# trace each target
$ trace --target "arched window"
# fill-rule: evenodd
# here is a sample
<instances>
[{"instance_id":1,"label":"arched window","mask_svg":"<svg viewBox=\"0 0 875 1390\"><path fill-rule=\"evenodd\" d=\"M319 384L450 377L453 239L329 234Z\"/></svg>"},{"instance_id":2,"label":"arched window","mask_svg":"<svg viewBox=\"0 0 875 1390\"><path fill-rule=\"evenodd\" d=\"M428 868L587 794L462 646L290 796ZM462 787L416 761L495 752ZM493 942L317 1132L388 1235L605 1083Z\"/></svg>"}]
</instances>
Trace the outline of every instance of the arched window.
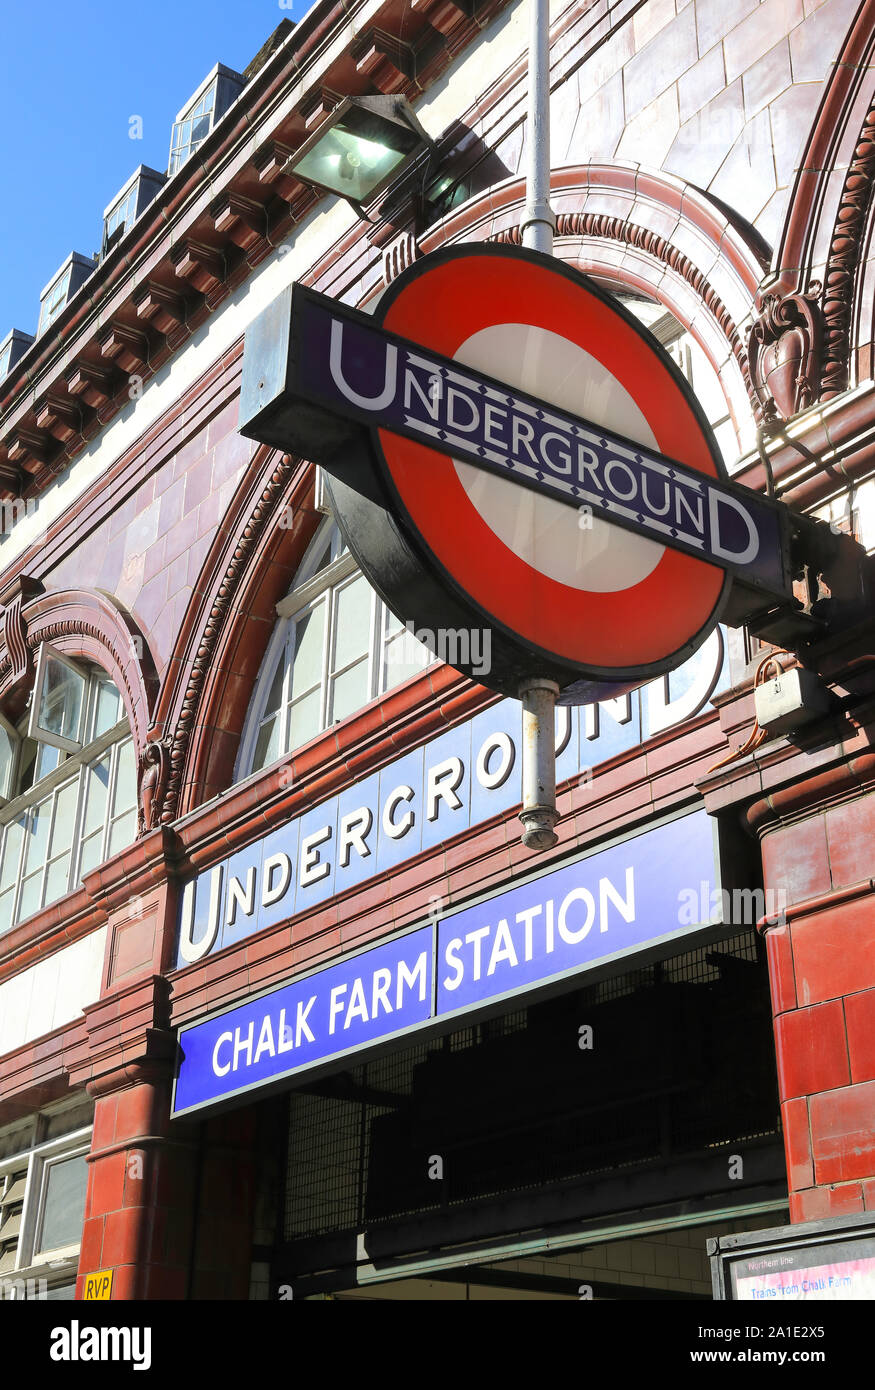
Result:
<instances>
[{"instance_id":1,"label":"arched window","mask_svg":"<svg viewBox=\"0 0 875 1390\"><path fill-rule=\"evenodd\" d=\"M730 415L729 404L718 374L701 347L688 329L659 303L640 294L624 290L614 296L647 327L673 359L690 385L713 431L728 471L732 471L737 466L740 450L738 437Z\"/></svg>"},{"instance_id":2,"label":"arched window","mask_svg":"<svg viewBox=\"0 0 875 1390\"><path fill-rule=\"evenodd\" d=\"M137 820L136 758L120 692L103 670L85 661L69 659L44 642L39 650L34 684L24 716L13 722L0 714L0 933L76 888L84 875L135 839Z\"/></svg>"},{"instance_id":3,"label":"arched window","mask_svg":"<svg viewBox=\"0 0 875 1390\"><path fill-rule=\"evenodd\" d=\"M238 760L237 779L269 765L428 665L434 658L390 612L357 567L332 518L323 519L299 567L289 594L276 606L280 620L270 641L251 703Z\"/></svg>"}]
</instances>

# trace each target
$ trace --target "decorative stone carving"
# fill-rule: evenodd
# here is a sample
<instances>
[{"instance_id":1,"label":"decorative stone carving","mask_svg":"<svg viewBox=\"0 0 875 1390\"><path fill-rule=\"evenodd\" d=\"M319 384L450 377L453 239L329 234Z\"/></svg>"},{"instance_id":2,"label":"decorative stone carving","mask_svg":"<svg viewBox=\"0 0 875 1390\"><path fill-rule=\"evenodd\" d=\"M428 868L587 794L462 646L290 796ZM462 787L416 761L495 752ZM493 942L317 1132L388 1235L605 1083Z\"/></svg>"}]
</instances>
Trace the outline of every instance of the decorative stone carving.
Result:
<instances>
[{"instance_id":1,"label":"decorative stone carving","mask_svg":"<svg viewBox=\"0 0 875 1390\"><path fill-rule=\"evenodd\" d=\"M819 385L821 326L818 298L820 286L815 284L809 293L782 296L767 293L758 299L758 315L751 330L749 354L750 370L756 394L755 409L759 418L774 418L777 413L786 420L810 406L817 398Z\"/></svg>"},{"instance_id":2,"label":"decorative stone carving","mask_svg":"<svg viewBox=\"0 0 875 1390\"><path fill-rule=\"evenodd\" d=\"M415 238L409 231L403 231L383 249L383 274L385 282L388 285L413 263L419 256Z\"/></svg>"},{"instance_id":3,"label":"decorative stone carving","mask_svg":"<svg viewBox=\"0 0 875 1390\"><path fill-rule=\"evenodd\" d=\"M138 828L138 837L153 829L160 823L160 810L170 766L170 749L160 740L150 739L147 743L139 763Z\"/></svg>"},{"instance_id":4,"label":"decorative stone carving","mask_svg":"<svg viewBox=\"0 0 875 1390\"><path fill-rule=\"evenodd\" d=\"M40 581L24 574L20 574L11 581L0 595L0 602L3 608L3 634L6 648L10 661L12 684L16 684L29 677L31 669L31 653L27 643L26 625L22 613L22 606L43 592L43 586Z\"/></svg>"},{"instance_id":5,"label":"decorative stone carving","mask_svg":"<svg viewBox=\"0 0 875 1390\"><path fill-rule=\"evenodd\" d=\"M827 401L848 388L850 373L850 327L857 278L872 201L875 172L875 98L864 121L845 179L833 230L824 281L822 311L824 323L823 363L820 398Z\"/></svg>"}]
</instances>

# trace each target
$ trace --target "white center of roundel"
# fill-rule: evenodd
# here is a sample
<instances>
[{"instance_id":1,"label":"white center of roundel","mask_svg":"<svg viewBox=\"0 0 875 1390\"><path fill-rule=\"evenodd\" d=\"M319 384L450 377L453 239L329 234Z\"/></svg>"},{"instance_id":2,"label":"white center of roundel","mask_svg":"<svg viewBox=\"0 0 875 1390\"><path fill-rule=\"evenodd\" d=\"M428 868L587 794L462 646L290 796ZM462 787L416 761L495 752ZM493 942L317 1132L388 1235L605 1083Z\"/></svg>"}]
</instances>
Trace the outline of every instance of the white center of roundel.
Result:
<instances>
[{"instance_id":1,"label":"white center of roundel","mask_svg":"<svg viewBox=\"0 0 875 1390\"><path fill-rule=\"evenodd\" d=\"M454 460L456 471L468 497L490 530L510 549L533 568L560 583L579 590L603 593L620 591L636 585L654 571L664 553L664 546L574 508L463 461ZM621 383L592 355L559 335L540 327L505 323L484 328L465 340L454 355L456 361L477 369L546 402L641 443L658 448L657 441L643 413Z\"/></svg>"}]
</instances>

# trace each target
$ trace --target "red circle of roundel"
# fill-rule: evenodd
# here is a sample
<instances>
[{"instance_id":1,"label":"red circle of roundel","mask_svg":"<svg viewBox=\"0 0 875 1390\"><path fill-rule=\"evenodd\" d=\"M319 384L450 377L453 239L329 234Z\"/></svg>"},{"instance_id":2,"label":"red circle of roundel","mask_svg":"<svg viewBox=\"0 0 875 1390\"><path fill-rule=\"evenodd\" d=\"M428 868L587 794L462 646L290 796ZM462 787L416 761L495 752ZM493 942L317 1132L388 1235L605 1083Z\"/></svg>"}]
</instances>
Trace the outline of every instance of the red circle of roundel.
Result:
<instances>
[{"instance_id":1,"label":"red circle of roundel","mask_svg":"<svg viewBox=\"0 0 875 1390\"><path fill-rule=\"evenodd\" d=\"M712 622L726 578L719 568L668 547L651 573L630 587L607 593L577 589L537 570L497 536L472 503L449 456L385 430L377 430L381 451L398 493L422 541L458 587L497 622L532 646L580 666L607 671L656 665L685 647ZM558 335L597 359L633 399L653 433L659 451L711 477L721 475L706 434L674 372L622 312L588 288L583 278L534 259L471 250L419 264L388 292L376 315L387 329L451 359L473 334L501 324L529 325Z\"/></svg>"}]
</instances>

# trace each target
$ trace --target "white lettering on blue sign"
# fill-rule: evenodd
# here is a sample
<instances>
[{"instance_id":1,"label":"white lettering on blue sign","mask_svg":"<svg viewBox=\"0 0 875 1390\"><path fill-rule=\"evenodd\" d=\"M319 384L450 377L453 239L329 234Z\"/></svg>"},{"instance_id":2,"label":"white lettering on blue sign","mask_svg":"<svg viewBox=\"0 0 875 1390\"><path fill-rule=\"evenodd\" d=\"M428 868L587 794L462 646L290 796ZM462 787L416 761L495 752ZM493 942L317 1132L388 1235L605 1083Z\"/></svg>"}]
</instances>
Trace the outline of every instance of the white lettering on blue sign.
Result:
<instances>
[{"instance_id":1,"label":"white lettering on blue sign","mask_svg":"<svg viewBox=\"0 0 875 1390\"><path fill-rule=\"evenodd\" d=\"M183 1029L173 1114L182 1113L313 1067L460 1014L550 986L589 967L639 954L645 947L663 955L673 942L712 927L702 922L678 927L678 900L691 876L701 879L706 906L717 877L714 822L700 809L500 892L424 926L326 966Z\"/></svg>"},{"instance_id":2,"label":"white lettering on blue sign","mask_svg":"<svg viewBox=\"0 0 875 1390\"><path fill-rule=\"evenodd\" d=\"M519 803L521 794L520 778L521 716L519 702L506 699L392 763L206 871L184 885L180 907L178 968L312 907ZM715 631L695 656L678 670L622 697L579 708L559 708L556 722L557 784L696 714L727 677L723 638ZM603 911L600 899L594 906L594 919ZM626 887L617 884L610 891L622 895Z\"/></svg>"}]
</instances>

